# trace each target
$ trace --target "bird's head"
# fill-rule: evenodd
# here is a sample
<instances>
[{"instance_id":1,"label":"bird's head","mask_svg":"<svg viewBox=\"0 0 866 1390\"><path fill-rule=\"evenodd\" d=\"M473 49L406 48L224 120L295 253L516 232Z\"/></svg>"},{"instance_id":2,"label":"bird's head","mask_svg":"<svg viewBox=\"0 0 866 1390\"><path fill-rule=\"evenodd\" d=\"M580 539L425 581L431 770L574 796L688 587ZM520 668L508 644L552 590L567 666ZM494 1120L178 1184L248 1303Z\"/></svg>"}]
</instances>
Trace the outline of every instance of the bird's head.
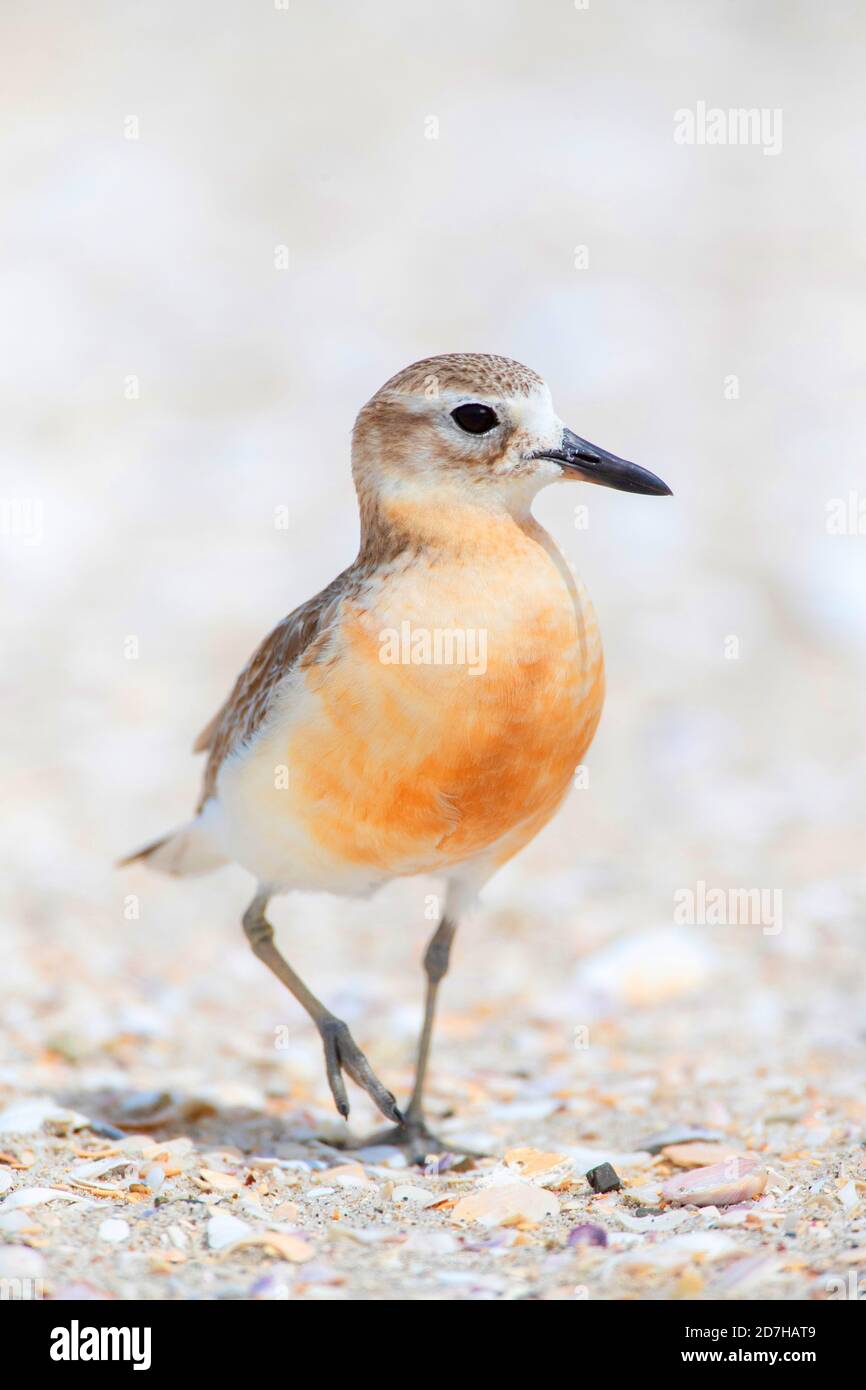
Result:
<instances>
[{"instance_id":1,"label":"bird's head","mask_svg":"<svg viewBox=\"0 0 866 1390\"><path fill-rule=\"evenodd\" d=\"M353 469L360 498L400 510L412 506L472 504L519 513L527 510L535 494L547 484L567 480L580 480L635 493L667 496L671 489L656 475L584 440L566 427L556 414L547 385L536 373L513 360L492 355L465 353L431 357L411 365L389 380L359 412L353 435Z\"/></svg>"}]
</instances>

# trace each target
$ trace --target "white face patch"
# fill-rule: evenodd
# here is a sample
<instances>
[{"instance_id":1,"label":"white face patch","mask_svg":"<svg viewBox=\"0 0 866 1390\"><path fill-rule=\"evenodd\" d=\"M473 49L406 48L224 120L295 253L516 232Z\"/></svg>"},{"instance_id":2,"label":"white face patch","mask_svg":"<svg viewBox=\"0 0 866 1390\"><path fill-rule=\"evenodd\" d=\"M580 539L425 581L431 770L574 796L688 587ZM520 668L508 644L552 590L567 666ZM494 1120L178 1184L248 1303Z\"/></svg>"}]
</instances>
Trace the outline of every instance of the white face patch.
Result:
<instances>
[{"instance_id":1,"label":"white face patch","mask_svg":"<svg viewBox=\"0 0 866 1390\"><path fill-rule=\"evenodd\" d=\"M443 390L429 396L408 394L399 398L401 407L407 414L417 418L427 417L430 422L444 428L446 434L459 436L462 432L452 418L452 412L459 406L476 404L488 406L495 411L504 425L538 441L538 448L558 446L563 427L554 410L549 390L546 386L541 386L533 394L505 397L479 392Z\"/></svg>"},{"instance_id":2,"label":"white face patch","mask_svg":"<svg viewBox=\"0 0 866 1390\"><path fill-rule=\"evenodd\" d=\"M525 455L539 450L560 447L564 426L554 410L549 390L545 387L528 397L509 398L507 406L521 445L521 453Z\"/></svg>"},{"instance_id":3,"label":"white face patch","mask_svg":"<svg viewBox=\"0 0 866 1390\"><path fill-rule=\"evenodd\" d=\"M442 392L435 402L416 399L412 414L427 413L447 448L453 447L470 460L487 452L497 455L495 473L503 475L518 467L525 471L525 463L534 452L559 447L564 427L554 410L549 390L543 385L534 394L504 397L480 393ZM499 421L498 426L488 432L477 434L465 432L453 417L453 411L467 405L486 406L495 412ZM509 441L505 458L500 457L504 440Z\"/></svg>"}]
</instances>

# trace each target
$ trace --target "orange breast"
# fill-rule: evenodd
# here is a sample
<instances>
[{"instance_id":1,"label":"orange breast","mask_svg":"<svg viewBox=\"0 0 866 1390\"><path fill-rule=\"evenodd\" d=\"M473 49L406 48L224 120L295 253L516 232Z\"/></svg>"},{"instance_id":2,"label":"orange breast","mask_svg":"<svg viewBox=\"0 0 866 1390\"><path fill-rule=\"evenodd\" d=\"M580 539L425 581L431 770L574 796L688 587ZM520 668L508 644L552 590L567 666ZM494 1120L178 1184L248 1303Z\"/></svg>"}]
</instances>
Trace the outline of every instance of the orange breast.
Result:
<instances>
[{"instance_id":1,"label":"orange breast","mask_svg":"<svg viewBox=\"0 0 866 1390\"><path fill-rule=\"evenodd\" d=\"M474 558L472 564L424 566L420 561L398 582L391 582L371 605L351 611L343 625L338 659L305 673L313 714L291 729L287 757L308 835L336 858L390 874L435 871L492 850L500 863L518 850L555 813L594 734L603 703L603 662L594 612L559 558L530 535L516 548Z\"/></svg>"}]
</instances>

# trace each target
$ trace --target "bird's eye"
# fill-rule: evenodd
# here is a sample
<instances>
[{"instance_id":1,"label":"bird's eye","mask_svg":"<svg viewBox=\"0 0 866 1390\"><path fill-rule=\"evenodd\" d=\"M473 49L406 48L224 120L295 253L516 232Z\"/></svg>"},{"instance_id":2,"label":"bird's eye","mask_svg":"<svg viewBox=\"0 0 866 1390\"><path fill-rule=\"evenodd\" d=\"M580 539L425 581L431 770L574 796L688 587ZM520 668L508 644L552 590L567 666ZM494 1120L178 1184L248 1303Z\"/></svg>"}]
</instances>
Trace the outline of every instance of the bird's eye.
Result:
<instances>
[{"instance_id":1,"label":"bird's eye","mask_svg":"<svg viewBox=\"0 0 866 1390\"><path fill-rule=\"evenodd\" d=\"M452 417L460 428L467 433L479 435L484 434L496 427L499 422L495 411L488 406L477 403L469 403L457 407L451 413Z\"/></svg>"}]
</instances>

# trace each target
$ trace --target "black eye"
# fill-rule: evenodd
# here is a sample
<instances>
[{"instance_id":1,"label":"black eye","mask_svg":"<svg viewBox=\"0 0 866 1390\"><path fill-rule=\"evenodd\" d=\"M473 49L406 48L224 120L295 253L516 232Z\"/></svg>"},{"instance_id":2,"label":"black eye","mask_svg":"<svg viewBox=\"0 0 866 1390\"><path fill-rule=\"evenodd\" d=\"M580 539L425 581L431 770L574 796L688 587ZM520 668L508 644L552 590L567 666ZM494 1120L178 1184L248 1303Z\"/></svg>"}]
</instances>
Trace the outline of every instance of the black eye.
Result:
<instances>
[{"instance_id":1,"label":"black eye","mask_svg":"<svg viewBox=\"0 0 866 1390\"><path fill-rule=\"evenodd\" d=\"M488 406L476 403L460 405L451 412L452 417L462 430L471 434L484 434L496 427L499 422L495 411Z\"/></svg>"}]
</instances>

